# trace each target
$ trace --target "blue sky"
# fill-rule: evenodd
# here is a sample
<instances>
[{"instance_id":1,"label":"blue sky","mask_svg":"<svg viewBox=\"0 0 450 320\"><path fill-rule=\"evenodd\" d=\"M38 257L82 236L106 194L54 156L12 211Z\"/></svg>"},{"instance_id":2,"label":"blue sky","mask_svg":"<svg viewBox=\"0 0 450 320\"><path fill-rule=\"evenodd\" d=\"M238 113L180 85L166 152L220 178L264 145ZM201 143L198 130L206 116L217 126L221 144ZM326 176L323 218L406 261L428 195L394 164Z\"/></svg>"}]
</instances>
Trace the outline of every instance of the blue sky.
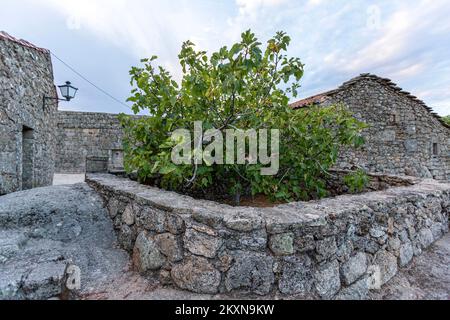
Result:
<instances>
[{"instance_id":1,"label":"blue sky","mask_svg":"<svg viewBox=\"0 0 450 320\"><path fill-rule=\"evenodd\" d=\"M180 71L177 58L182 42L189 39L201 49L210 51L237 41L242 31L251 28L261 40L266 40L280 30L286 31L292 39L289 55L300 57L306 65L305 76L302 80L301 98L333 88L361 73L368 72L389 78L424 101L442 116L450 113L450 0L395 0L377 1L333 0L196 0L155 1L149 0L0 0L0 29L50 50L92 81L122 101L128 97L130 90L128 70L142 58L157 54L160 62L179 79ZM105 112L130 112L127 108L103 95L69 70L57 60L53 59L56 84L69 80L80 89L77 98L69 103L60 103L60 109Z\"/></svg>"}]
</instances>

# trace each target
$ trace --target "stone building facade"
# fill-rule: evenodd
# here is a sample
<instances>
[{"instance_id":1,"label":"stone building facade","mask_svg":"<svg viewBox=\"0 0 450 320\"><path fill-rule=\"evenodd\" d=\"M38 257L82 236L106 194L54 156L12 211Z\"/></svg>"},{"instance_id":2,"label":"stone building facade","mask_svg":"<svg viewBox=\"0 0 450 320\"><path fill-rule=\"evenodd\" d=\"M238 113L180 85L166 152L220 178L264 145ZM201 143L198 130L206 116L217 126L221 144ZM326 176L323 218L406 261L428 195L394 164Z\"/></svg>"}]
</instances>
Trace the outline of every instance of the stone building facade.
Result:
<instances>
[{"instance_id":1,"label":"stone building facade","mask_svg":"<svg viewBox=\"0 0 450 320\"><path fill-rule=\"evenodd\" d=\"M50 101L44 107L43 96L56 97L50 52L45 49L39 48L25 41L14 38L4 32L0 32L0 195L29 188L51 185L53 179L55 152L55 115L57 111L57 103Z\"/></svg>"},{"instance_id":2,"label":"stone building facade","mask_svg":"<svg viewBox=\"0 0 450 320\"><path fill-rule=\"evenodd\" d=\"M347 169L356 166L362 167L371 172L378 172L431 178L442 180L450 180L450 127L423 102L409 93L404 91L390 80L369 74L363 74L343 84L343 85L335 90L304 99L291 105L295 108L307 107L312 104L327 105L339 103L345 104L354 114L356 118L370 125L364 132L366 143L361 150L346 150L341 154L337 164L338 168Z\"/></svg>"},{"instance_id":3,"label":"stone building facade","mask_svg":"<svg viewBox=\"0 0 450 320\"><path fill-rule=\"evenodd\" d=\"M96 166L95 163L105 166L104 170L119 170L123 168L123 161L122 140L123 132L116 114L80 112L59 111L56 118L57 124L57 139L56 164L55 173L84 173L87 171L96 171L95 168L89 168L89 164Z\"/></svg>"}]
</instances>

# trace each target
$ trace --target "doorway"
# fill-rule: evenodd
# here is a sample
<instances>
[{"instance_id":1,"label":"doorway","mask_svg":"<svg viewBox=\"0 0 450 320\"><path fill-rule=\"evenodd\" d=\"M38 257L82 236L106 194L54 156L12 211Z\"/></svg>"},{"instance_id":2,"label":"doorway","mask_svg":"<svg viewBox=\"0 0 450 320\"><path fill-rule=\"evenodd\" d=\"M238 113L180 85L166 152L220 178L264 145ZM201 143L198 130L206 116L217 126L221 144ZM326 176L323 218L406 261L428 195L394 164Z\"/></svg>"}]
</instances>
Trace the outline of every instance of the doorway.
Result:
<instances>
[{"instance_id":1,"label":"doorway","mask_svg":"<svg viewBox=\"0 0 450 320\"><path fill-rule=\"evenodd\" d=\"M34 130L28 127L23 126L22 135L22 190L27 190L33 188L34 174L34 169L33 171L34 163Z\"/></svg>"}]
</instances>

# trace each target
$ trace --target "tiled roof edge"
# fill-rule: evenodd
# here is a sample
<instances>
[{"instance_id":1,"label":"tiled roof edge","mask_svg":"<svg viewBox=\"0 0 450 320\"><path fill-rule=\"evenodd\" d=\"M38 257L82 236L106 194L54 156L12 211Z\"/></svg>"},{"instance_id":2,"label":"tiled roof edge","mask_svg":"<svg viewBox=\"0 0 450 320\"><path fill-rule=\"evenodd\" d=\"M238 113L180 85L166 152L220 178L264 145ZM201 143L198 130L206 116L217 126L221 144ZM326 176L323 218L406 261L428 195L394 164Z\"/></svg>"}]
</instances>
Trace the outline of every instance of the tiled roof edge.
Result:
<instances>
[{"instance_id":1,"label":"tiled roof edge","mask_svg":"<svg viewBox=\"0 0 450 320\"><path fill-rule=\"evenodd\" d=\"M360 81L367 80L372 80L377 82L407 97L423 107L427 111L442 124L446 128L450 129L450 125L447 124L437 113L433 112L433 109L426 105L426 103L410 93L405 91L390 79L381 77L368 73L364 73L360 75L345 82L340 86L337 89L320 94L292 103L291 106L296 109L312 104L319 103L328 97L334 94L350 88L353 85Z\"/></svg>"},{"instance_id":2,"label":"tiled roof edge","mask_svg":"<svg viewBox=\"0 0 450 320\"><path fill-rule=\"evenodd\" d=\"M25 47L34 49L38 51L43 53L50 54L50 50L44 48L38 47L31 43L27 41L22 39L18 39L10 35L6 32L4 31L0 31L0 37L1 39L5 39L13 42Z\"/></svg>"}]
</instances>

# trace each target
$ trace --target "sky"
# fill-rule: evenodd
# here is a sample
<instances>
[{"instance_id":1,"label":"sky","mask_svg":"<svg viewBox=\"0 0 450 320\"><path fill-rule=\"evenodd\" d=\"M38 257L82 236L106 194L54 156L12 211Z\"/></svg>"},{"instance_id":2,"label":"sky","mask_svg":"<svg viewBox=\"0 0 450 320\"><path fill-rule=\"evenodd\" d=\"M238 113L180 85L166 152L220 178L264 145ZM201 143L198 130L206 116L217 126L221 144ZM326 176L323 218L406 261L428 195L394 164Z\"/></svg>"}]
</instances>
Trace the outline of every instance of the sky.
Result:
<instances>
[{"instance_id":1,"label":"sky","mask_svg":"<svg viewBox=\"0 0 450 320\"><path fill-rule=\"evenodd\" d=\"M75 100L60 103L60 109L96 112L131 113L125 102L131 91L129 71L131 67L139 65L141 58L157 55L159 63L171 71L176 79L180 79L181 71L177 57L183 41L190 40L200 49L212 52L224 45L230 45L238 41L242 32L250 28L263 43L278 31L285 31L293 38L287 54L300 58L305 65L305 75L301 81L300 98L307 97L336 87L361 73L371 73L391 79L404 89L423 100L440 115L450 115L450 0L383 0L377 1L341 0L133 0L0 0L0 29L16 37L25 39L41 47L47 48L92 82L125 104L120 104L96 89L53 57L53 61L56 85L68 80L80 89Z\"/></svg>"}]
</instances>

